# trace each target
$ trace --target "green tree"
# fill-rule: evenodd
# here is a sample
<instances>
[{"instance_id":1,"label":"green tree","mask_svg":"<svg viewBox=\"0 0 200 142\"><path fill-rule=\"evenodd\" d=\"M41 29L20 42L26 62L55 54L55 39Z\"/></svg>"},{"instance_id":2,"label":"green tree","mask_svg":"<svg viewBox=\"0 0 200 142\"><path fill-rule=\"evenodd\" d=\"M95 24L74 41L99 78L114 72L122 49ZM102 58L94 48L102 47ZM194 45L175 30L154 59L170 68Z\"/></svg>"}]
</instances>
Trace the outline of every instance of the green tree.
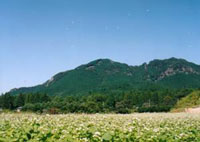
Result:
<instances>
[{"instance_id":1,"label":"green tree","mask_svg":"<svg viewBox=\"0 0 200 142\"><path fill-rule=\"evenodd\" d=\"M25 95L21 94L20 94L16 97L15 106L18 107L24 106L25 102Z\"/></svg>"}]
</instances>

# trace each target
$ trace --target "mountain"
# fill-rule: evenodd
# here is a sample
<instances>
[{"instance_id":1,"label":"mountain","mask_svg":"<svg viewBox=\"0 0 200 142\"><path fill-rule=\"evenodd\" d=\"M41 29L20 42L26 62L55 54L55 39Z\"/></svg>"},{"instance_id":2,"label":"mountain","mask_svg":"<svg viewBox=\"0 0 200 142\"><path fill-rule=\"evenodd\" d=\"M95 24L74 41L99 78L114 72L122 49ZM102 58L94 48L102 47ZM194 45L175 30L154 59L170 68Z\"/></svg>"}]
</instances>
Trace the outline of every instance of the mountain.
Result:
<instances>
[{"instance_id":1,"label":"mountain","mask_svg":"<svg viewBox=\"0 0 200 142\"><path fill-rule=\"evenodd\" d=\"M50 95L69 95L80 94L82 95L87 94L90 92L95 92L120 90L124 90L145 89L153 87L170 88L180 89L181 88L200 88L200 66L196 64L187 61L183 59L171 58L170 59L160 60L154 60L148 63L149 64L145 63L139 66L129 66L129 65L113 61L109 59L99 59L78 67L72 70L67 71L59 73L52 77L51 79L40 85L32 87L13 89L10 92L11 94L28 93L44 92Z\"/></svg>"}]
</instances>

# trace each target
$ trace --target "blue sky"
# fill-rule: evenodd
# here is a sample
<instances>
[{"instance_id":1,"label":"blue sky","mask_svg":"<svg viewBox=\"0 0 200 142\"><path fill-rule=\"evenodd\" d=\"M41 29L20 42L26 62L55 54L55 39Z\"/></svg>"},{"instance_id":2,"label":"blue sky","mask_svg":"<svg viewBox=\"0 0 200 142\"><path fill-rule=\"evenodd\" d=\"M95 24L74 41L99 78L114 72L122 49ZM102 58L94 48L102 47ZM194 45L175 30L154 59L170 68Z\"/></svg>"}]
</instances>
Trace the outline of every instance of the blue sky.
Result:
<instances>
[{"instance_id":1,"label":"blue sky","mask_svg":"<svg viewBox=\"0 0 200 142\"><path fill-rule=\"evenodd\" d=\"M0 93L8 91L12 88L26 86L31 86L43 83L55 74L61 71L72 69L80 65L99 58L107 58L132 65L138 65L156 58L161 59L173 57L184 58L195 63L200 64L200 9L200 0L0 0Z\"/></svg>"}]
</instances>

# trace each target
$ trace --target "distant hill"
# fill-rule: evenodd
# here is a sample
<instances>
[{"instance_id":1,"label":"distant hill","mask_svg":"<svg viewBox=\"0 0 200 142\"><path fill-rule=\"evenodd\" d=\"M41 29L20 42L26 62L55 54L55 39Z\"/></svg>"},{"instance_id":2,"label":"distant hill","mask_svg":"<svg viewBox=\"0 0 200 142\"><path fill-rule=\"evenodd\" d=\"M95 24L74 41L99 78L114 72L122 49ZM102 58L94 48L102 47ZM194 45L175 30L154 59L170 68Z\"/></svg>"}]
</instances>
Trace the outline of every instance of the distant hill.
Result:
<instances>
[{"instance_id":1,"label":"distant hill","mask_svg":"<svg viewBox=\"0 0 200 142\"><path fill-rule=\"evenodd\" d=\"M149 63L145 63L139 66L129 66L129 65L113 61L109 59L99 59L78 67L72 70L67 71L59 73L52 77L51 79L40 85L32 87L13 89L9 92L12 94L27 93L44 92L50 95L59 95L63 96L72 95L84 95L90 92L97 92L118 90L122 90L145 89L153 87L160 88L171 88L175 89L188 88L200 88L200 66L196 64L187 61L183 59L171 58L170 59L160 60L154 60Z\"/></svg>"}]
</instances>

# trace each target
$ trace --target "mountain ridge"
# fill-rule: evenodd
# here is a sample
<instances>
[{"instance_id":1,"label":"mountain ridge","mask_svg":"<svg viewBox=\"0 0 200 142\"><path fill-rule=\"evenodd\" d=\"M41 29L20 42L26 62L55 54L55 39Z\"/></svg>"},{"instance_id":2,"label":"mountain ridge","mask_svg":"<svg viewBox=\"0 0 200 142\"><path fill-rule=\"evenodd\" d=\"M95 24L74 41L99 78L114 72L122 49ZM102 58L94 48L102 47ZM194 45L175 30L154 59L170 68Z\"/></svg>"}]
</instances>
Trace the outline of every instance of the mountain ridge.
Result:
<instances>
[{"instance_id":1,"label":"mountain ridge","mask_svg":"<svg viewBox=\"0 0 200 142\"><path fill-rule=\"evenodd\" d=\"M11 94L27 93L44 92L51 95L61 95L82 94L86 94L89 92L98 92L104 90L114 90L122 88L130 90L133 89L138 89L145 88L145 86L151 86L151 85L164 87L168 88L196 88L200 87L200 65L195 64L184 59L180 59L172 57L172 58L162 60L158 59L153 60L148 63L143 63L142 65L134 66L123 63L118 62L108 59L98 59L85 64L79 66L74 69L61 72L53 76L53 77L42 84L31 87L24 87L16 89L10 91Z\"/></svg>"}]
</instances>

